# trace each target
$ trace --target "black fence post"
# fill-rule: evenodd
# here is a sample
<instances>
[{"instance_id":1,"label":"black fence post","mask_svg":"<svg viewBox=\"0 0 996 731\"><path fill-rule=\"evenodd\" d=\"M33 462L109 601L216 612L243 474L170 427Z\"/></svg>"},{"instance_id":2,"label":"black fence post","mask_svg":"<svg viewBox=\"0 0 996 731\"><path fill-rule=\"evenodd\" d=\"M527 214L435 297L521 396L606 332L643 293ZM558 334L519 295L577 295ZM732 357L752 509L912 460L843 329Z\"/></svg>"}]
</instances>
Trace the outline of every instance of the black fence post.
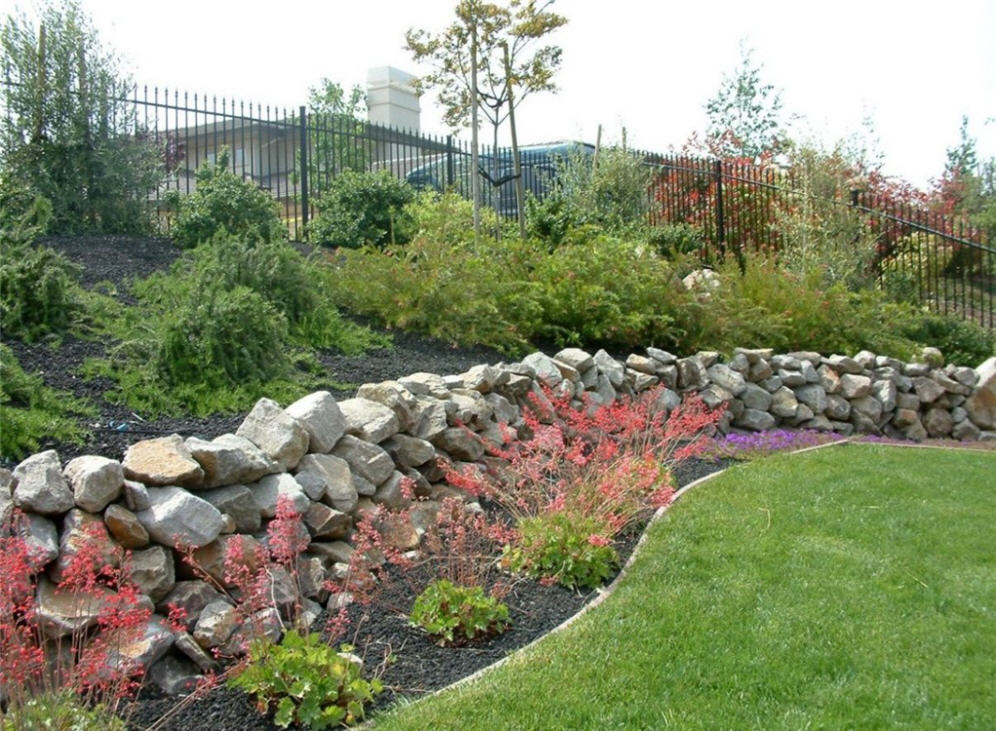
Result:
<instances>
[{"instance_id":1,"label":"black fence post","mask_svg":"<svg viewBox=\"0 0 996 731\"><path fill-rule=\"evenodd\" d=\"M454 183L455 174L454 155L452 140L452 135L447 135L446 140L446 167L447 189L453 188Z\"/></svg>"},{"instance_id":2,"label":"black fence post","mask_svg":"<svg viewBox=\"0 0 996 731\"><path fill-rule=\"evenodd\" d=\"M718 158L714 163L714 170L716 186L716 211L717 233L717 240L721 256L725 256L726 251L725 240L725 228L722 179L722 161Z\"/></svg>"},{"instance_id":3,"label":"black fence post","mask_svg":"<svg viewBox=\"0 0 996 731\"><path fill-rule=\"evenodd\" d=\"M302 226L304 230L304 240L307 240L307 225L309 221L308 151L306 108L303 104L299 109L300 150L301 170L300 184L301 188L301 216Z\"/></svg>"}]
</instances>

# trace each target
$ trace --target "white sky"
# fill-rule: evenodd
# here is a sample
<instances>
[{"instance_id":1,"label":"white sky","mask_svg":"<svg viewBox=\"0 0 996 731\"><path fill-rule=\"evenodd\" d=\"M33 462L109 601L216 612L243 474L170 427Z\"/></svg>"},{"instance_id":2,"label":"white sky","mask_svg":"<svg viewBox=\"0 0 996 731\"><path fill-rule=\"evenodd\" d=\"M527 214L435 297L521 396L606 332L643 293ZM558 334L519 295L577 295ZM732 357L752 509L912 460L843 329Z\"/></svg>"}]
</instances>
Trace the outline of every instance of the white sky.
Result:
<instances>
[{"instance_id":1,"label":"white sky","mask_svg":"<svg viewBox=\"0 0 996 731\"><path fill-rule=\"evenodd\" d=\"M763 65L763 79L781 89L785 110L803 116L808 130L826 143L862 129L862 119L871 118L887 172L922 186L942 172L946 148L957 143L961 116L967 113L981 158L996 156L996 0L838 0L816 3L803 0L656 0L559 0L553 7L570 21L549 39L563 48L563 63L557 79L561 92L530 97L518 110L520 141L526 143L571 138L594 142L598 123L605 125L605 139L617 141L625 125L631 146L658 151L681 146L692 131L705 129L703 105L738 62L741 37L755 50L754 59ZM305 104L308 88L326 76L347 86L365 83L368 68L389 65L417 74L420 70L403 48L405 30L413 26L439 31L450 21L456 0L171 0L155 4L138 0L81 0L106 45L116 50L137 82L281 106ZM422 131L444 132L432 95L422 98ZM15 6L30 7L32 0L0 0L4 15Z\"/></svg>"}]
</instances>

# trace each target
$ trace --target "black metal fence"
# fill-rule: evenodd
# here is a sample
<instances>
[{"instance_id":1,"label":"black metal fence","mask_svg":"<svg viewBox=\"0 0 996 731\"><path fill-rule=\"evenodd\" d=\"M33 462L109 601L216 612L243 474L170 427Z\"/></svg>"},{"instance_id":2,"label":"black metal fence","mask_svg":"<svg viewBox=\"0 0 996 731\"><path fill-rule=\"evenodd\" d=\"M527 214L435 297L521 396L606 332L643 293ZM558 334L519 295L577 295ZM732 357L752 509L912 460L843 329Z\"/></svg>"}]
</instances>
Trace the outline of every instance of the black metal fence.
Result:
<instances>
[{"instance_id":1,"label":"black metal fence","mask_svg":"<svg viewBox=\"0 0 996 731\"><path fill-rule=\"evenodd\" d=\"M451 137L385 127L340 114L310 114L307 108L287 109L176 91L135 87L117 100L131 107L137 133L160 150L165 173L161 183L147 195L167 231L171 221L165 201L168 190L188 194L196 189L196 171L205 163L214 163L227 148L230 170L266 190L281 204L291 239L306 240L309 222L316 214L316 201L343 170L385 170L422 188L454 189L469 198L473 173L470 144ZM864 220L878 242L877 276L882 284L941 313L957 313L996 331L996 250L982 233L958 221L862 193L836 192L828 203ZM783 214L812 194L799 188L789 173L775 167L683 155L636 152L654 170L649 209L650 223L687 223L695 226L704 241L703 258L751 250L779 250L789 233L781 223ZM505 217L515 215L516 207L510 149L483 146L480 155L483 201ZM541 153L525 149L522 162L526 189L542 199L556 173L548 145Z\"/></svg>"}]
</instances>

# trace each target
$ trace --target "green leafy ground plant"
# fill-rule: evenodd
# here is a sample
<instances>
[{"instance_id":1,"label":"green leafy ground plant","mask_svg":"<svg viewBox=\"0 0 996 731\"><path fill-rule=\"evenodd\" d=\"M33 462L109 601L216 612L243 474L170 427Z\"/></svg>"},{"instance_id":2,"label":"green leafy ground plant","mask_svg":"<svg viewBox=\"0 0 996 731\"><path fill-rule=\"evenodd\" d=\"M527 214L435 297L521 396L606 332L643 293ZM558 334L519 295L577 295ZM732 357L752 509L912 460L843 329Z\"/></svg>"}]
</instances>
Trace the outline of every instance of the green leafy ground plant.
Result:
<instances>
[{"instance_id":1,"label":"green leafy ground plant","mask_svg":"<svg viewBox=\"0 0 996 731\"><path fill-rule=\"evenodd\" d=\"M462 644L478 637L499 634L507 627L509 614L507 605L486 594L481 586L470 587L457 585L445 579L436 579L416 598L410 615L411 623L423 629L441 645Z\"/></svg>"},{"instance_id":2,"label":"green leafy ground plant","mask_svg":"<svg viewBox=\"0 0 996 731\"><path fill-rule=\"evenodd\" d=\"M229 686L243 690L255 697L260 711L275 710L274 721L281 729L296 723L311 729L323 729L339 725L350 725L364 718L364 705L383 689L379 679L366 680L362 676L362 661L350 654L352 647L344 645L337 650L324 642L318 633L303 635L292 629L287 632L278 644L259 638L250 645L247 665L229 680Z\"/></svg>"}]
</instances>

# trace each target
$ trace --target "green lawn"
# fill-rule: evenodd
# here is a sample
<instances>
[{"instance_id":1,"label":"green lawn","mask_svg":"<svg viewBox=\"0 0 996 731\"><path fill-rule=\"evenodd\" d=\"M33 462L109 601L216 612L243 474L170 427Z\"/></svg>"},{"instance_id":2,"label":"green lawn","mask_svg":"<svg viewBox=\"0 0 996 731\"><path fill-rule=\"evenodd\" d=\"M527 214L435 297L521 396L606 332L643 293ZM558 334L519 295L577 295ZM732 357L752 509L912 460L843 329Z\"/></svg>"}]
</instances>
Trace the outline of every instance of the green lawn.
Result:
<instances>
[{"instance_id":1,"label":"green lawn","mask_svg":"<svg viewBox=\"0 0 996 731\"><path fill-rule=\"evenodd\" d=\"M994 728L996 720L996 453L906 449L874 445L848 445L740 465L682 498L654 528L630 573L609 600L575 623L473 683L378 717L377 729L912 728Z\"/></svg>"}]
</instances>

